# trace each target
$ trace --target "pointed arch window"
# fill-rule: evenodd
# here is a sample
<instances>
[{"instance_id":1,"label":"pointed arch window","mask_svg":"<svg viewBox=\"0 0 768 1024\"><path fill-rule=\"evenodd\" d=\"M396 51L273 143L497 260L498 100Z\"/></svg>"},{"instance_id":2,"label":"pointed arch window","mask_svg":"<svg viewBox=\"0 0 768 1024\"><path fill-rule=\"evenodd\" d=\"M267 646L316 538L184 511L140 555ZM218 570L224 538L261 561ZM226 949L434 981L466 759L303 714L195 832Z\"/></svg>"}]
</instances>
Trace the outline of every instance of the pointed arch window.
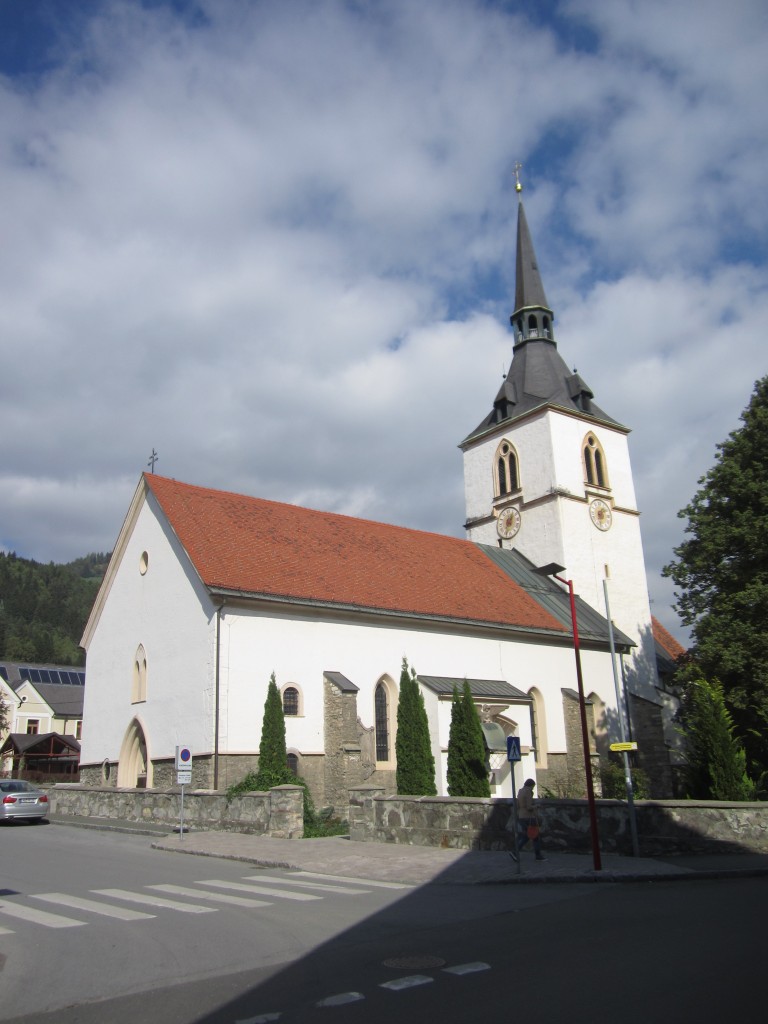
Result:
<instances>
[{"instance_id":1,"label":"pointed arch window","mask_svg":"<svg viewBox=\"0 0 768 1024\"><path fill-rule=\"evenodd\" d=\"M520 489L520 485L517 454L514 448L509 441L503 440L497 448L495 464L495 497L502 497Z\"/></svg>"},{"instance_id":2,"label":"pointed arch window","mask_svg":"<svg viewBox=\"0 0 768 1024\"><path fill-rule=\"evenodd\" d=\"M141 643L137 649L134 661L132 681L131 702L136 703L145 702L147 698L147 659L145 649Z\"/></svg>"},{"instance_id":3,"label":"pointed arch window","mask_svg":"<svg viewBox=\"0 0 768 1024\"><path fill-rule=\"evenodd\" d=\"M594 434L590 433L585 439L583 450L584 469L586 482L590 485L607 488L608 484L607 466L604 451Z\"/></svg>"},{"instance_id":4,"label":"pointed arch window","mask_svg":"<svg viewBox=\"0 0 768 1024\"><path fill-rule=\"evenodd\" d=\"M375 725L376 761L388 761L390 749L389 724L389 697L386 686L381 682L376 685L375 696Z\"/></svg>"}]
</instances>

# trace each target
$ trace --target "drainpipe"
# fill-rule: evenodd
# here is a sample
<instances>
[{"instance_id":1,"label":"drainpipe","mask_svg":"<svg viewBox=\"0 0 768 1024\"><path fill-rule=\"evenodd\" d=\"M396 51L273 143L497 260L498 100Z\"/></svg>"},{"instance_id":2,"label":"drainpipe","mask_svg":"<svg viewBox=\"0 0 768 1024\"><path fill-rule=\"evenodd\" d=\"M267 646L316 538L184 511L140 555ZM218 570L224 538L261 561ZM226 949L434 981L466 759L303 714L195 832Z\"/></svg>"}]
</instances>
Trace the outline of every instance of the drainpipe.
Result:
<instances>
[{"instance_id":1,"label":"drainpipe","mask_svg":"<svg viewBox=\"0 0 768 1024\"><path fill-rule=\"evenodd\" d=\"M223 602L217 607L216 614L215 676L214 724L213 762L213 789L218 791L219 767L219 729L220 707L220 650L221 628L221 618L223 606Z\"/></svg>"}]
</instances>

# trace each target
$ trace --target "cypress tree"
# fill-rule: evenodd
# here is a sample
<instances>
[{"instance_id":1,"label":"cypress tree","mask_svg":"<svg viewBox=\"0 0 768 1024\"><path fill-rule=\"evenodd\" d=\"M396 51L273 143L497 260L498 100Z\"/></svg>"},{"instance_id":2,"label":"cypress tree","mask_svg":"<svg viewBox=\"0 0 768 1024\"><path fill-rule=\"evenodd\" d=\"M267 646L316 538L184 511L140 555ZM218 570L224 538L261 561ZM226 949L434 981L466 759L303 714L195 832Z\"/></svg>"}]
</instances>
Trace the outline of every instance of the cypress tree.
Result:
<instances>
[{"instance_id":1,"label":"cypress tree","mask_svg":"<svg viewBox=\"0 0 768 1024\"><path fill-rule=\"evenodd\" d=\"M462 694L454 688L448 751L448 766L447 771L448 791L451 796L478 797L490 797L490 787L485 761L485 743L481 725L468 681L465 680Z\"/></svg>"},{"instance_id":2,"label":"cypress tree","mask_svg":"<svg viewBox=\"0 0 768 1024\"><path fill-rule=\"evenodd\" d=\"M270 679L265 703L260 746L257 779L259 790L266 790L274 786L296 782L287 766L287 757L285 733L285 724L281 699L273 672Z\"/></svg>"},{"instance_id":3,"label":"cypress tree","mask_svg":"<svg viewBox=\"0 0 768 1024\"><path fill-rule=\"evenodd\" d=\"M396 782L398 795L436 795L435 766L423 696L420 692L415 671L409 670L407 660L403 658L400 683L397 717L396 755L397 759Z\"/></svg>"},{"instance_id":4,"label":"cypress tree","mask_svg":"<svg viewBox=\"0 0 768 1024\"><path fill-rule=\"evenodd\" d=\"M695 673L686 686L678 716L686 739L686 780L688 796L695 799L709 799L729 801L745 801L753 798L754 788L747 774L745 752L734 734L734 724L724 700L723 688L717 680L710 682Z\"/></svg>"}]
</instances>

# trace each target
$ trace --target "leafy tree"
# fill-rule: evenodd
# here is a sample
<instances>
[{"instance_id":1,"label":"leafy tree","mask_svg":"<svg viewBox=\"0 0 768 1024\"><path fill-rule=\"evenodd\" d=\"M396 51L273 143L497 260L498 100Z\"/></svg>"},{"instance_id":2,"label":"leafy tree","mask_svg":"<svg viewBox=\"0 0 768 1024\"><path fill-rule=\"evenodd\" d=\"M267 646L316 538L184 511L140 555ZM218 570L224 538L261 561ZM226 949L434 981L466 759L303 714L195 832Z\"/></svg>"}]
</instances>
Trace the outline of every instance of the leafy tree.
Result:
<instances>
[{"instance_id":1,"label":"leafy tree","mask_svg":"<svg viewBox=\"0 0 768 1024\"><path fill-rule=\"evenodd\" d=\"M486 750L482 728L475 704L471 694L469 683L465 679L462 694L454 687L448 750L447 779L448 791L451 796L482 797L490 797L490 787L485 760Z\"/></svg>"},{"instance_id":2,"label":"leafy tree","mask_svg":"<svg viewBox=\"0 0 768 1024\"><path fill-rule=\"evenodd\" d=\"M64 565L50 563L46 565L8 553L0 553L0 593L3 599L0 614L0 657L13 661L48 662L71 665L82 665L84 658L79 642L108 561L106 554L93 554Z\"/></svg>"},{"instance_id":3,"label":"leafy tree","mask_svg":"<svg viewBox=\"0 0 768 1024\"><path fill-rule=\"evenodd\" d=\"M258 790L264 790L280 785L295 783L295 778L287 765L287 756L285 732L285 725L282 702L273 671L269 682L264 709L257 776Z\"/></svg>"},{"instance_id":4,"label":"leafy tree","mask_svg":"<svg viewBox=\"0 0 768 1024\"><path fill-rule=\"evenodd\" d=\"M436 795L435 766L423 696L420 692L414 669L409 671L407 660L403 657L397 715L396 757L397 761L396 782L398 795Z\"/></svg>"},{"instance_id":5,"label":"leafy tree","mask_svg":"<svg viewBox=\"0 0 768 1024\"><path fill-rule=\"evenodd\" d=\"M744 744L752 773L768 771L768 376L756 382L749 405L740 417L743 425L717 446L716 463L699 482L700 488L689 505L677 514L687 520L686 539L674 552L677 559L663 569L679 588L676 607L685 625L692 626L693 653L705 678L718 678L737 731Z\"/></svg>"},{"instance_id":6,"label":"leafy tree","mask_svg":"<svg viewBox=\"0 0 768 1024\"><path fill-rule=\"evenodd\" d=\"M754 795L754 787L747 775L745 752L735 736L733 720L726 706L721 685L715 680L709 682L694 668L688 670L689 679L685 685L678 720L686 739L686 785L688 796L695 799L710 799L732 801L751 800Z\"/></svg>"}]
</instances>

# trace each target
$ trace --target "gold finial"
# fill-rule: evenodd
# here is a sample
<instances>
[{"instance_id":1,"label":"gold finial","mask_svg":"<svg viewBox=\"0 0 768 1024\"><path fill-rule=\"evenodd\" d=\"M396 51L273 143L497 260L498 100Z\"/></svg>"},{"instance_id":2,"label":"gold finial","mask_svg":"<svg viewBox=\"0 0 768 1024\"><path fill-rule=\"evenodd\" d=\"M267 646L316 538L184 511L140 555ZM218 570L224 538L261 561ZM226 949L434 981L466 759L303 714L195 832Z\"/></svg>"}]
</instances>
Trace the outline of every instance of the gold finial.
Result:
<instances>
[{"instance_id":1,"label":"gold finial","mask_svg":"<svg viewBox=\"0 0 768 1024\"><path fill-rule=\"evenodd\" d=\"M520 171L523 166L520 162L516 162L514 166L515 182L515 190L518 194L523 191L523 187L520 181Z\"/></svg>"}]
</instances>

